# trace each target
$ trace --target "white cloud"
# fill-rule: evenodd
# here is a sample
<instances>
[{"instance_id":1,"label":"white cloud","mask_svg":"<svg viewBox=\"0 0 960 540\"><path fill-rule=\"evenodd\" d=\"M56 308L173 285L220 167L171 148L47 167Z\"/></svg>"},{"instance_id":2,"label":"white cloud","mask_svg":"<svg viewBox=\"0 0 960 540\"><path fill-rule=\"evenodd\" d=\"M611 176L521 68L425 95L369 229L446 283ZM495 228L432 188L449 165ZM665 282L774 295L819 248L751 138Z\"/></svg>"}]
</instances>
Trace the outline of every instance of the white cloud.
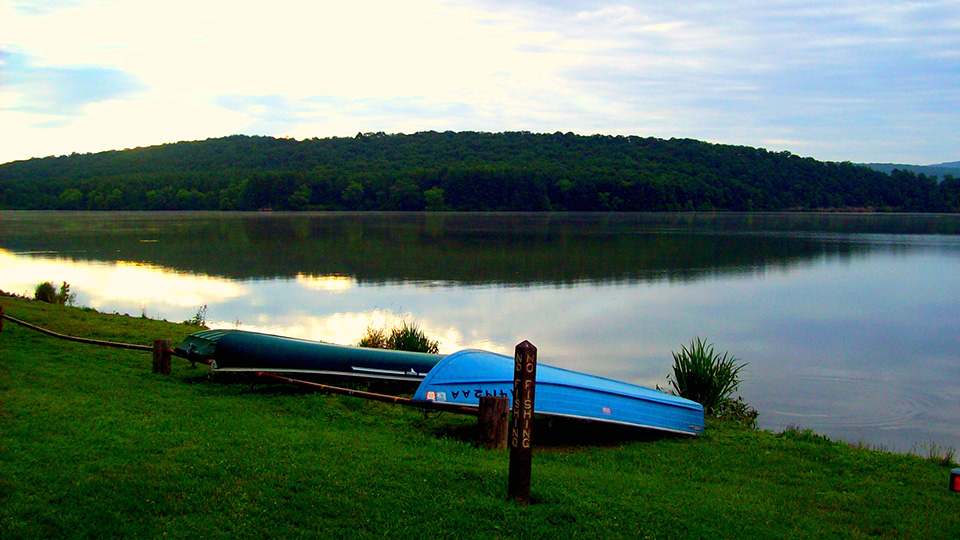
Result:
<instances>
[{"instance_id":1,"label":"white cloud","mask_svg":"<svg viewBox=\"0 0 960 540\"><path fill-rule=\"evenodd\" d=\"M16 51L1 51L5 76L5 85L11 89L6 95L5 109L34 114L61 116L74 116L81 113L86 105L123 97L141 91L142 87L136 76L118 70L93 66L40 66L31 58Z\"/></svg>"}]
</instances>

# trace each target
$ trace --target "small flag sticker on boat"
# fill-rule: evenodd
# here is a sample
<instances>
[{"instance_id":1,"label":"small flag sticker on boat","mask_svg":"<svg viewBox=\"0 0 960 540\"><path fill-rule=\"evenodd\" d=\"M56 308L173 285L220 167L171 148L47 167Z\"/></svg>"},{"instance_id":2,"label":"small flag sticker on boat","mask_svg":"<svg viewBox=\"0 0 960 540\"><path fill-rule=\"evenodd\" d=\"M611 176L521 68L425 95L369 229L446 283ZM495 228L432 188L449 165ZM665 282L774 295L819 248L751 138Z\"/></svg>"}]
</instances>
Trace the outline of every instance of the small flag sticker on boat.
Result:
<instances>
[{"instance_id":1,"label":"small flag sticker on boat","mask_svg":"<svg viewBox=\"0 0 960 540\"><path fill-rule=\"evenodd\" d=\"M429 391L426 393L426 397L428 401L435 401L436 397L436 393L433 391Z\"/></svg>"},{"instance_id":2,"label":"small flag sticker on boat","mask_svg":"<svg viewBox=\"0 0 960 540\"><path fill-rule=\"evenodd\" d=\"M607 415L612 415L612 411L610 407L604 406L602 408L602 414Z\"/></svg>"}]
</instances>

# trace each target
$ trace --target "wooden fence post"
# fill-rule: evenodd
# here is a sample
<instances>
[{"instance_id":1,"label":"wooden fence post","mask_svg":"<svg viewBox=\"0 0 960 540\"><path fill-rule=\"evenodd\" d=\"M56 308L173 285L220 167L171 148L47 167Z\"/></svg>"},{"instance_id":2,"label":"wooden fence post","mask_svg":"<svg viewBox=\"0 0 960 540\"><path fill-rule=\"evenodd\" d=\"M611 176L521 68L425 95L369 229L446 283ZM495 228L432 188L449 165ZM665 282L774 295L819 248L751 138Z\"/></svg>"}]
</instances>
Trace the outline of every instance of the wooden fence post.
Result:
<instances>
[{"instance_id":1,"label":"wooden fence post","mask_svg":"<svg viewBox=\"0 0 960 540\"><path fill-rule=\"evenodd\" d=\"M3 308L1 304L0 306L0 332L2 332L3 328Z\"/></svg>"},{"instance_id":2,"label":"wooden fence post","mask_svg":"<svg viewBox=\"0 0 960 540\"><path fill-rule=\"evenodd\" d=\"M508 481L508 497L521 504L530 504L529 495L532 464L532 431L534 408L537 348L528 341L524 341L515 348L514 397L509 445L510 449Z\"/></svg>"},{"instance_id":3,"label":"wooden fence post","mask_svg":"<svg viewBox=\"0 0 960 540\"><path fill-rule=\"evenodd\" d=\"M167 339L154 340L153 349L153 373L160 373L168 376L171 372L171 351L172 353L171 341Z\"/></svg>"},{"instance_id":4,"label":"wooden fence post","mask_svg":"<svg viewBox=\"0 0 960 540\"><path fill-rule=\"evenodd\" d=\"M482 448L490 450L506 450L507 444L509 398L500 396L481 396L479 405L478 425L480 433L479 444Z\"/></svg>"}]
</instances>

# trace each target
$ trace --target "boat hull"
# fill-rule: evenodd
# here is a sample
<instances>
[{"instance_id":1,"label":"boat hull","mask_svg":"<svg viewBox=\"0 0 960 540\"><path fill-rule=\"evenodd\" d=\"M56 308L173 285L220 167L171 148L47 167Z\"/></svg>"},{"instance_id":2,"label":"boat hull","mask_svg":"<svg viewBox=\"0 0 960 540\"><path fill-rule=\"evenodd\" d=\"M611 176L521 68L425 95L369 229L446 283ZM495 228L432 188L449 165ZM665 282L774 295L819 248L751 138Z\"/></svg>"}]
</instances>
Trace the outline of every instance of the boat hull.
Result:
<instances>
[{"instance_id":1,"label":"boat hull","mask_svg":"<svg viewBox=\"0 0 960 540\"><path fill-rule=\"evenodd\" d=\"M343 376L360 378L411 381L419 382L445 355L333 345L319 342L239 330L210 330L193 334L175 349L178 354L187 358L210 362L212 371L231 372L255 372L298 373Z\"/></svg>"},{"instance_id":2,"label":"boat hull","mask_svg":"<svg viewBox=\"0 0 960 540\"><path fill-rule=\"evenodd\" d=\"M540 364L537 368L534 411L538 414L633 426L667 432L695 435L700 433L704 426L703 406L695 402L655 390L622 382ZM492 395L513 398L514 358L485 351L467 350L449 355L434 367L419 386L412 400L474 407L478 407L480 397Z\"/></svg>"}]
</instances>

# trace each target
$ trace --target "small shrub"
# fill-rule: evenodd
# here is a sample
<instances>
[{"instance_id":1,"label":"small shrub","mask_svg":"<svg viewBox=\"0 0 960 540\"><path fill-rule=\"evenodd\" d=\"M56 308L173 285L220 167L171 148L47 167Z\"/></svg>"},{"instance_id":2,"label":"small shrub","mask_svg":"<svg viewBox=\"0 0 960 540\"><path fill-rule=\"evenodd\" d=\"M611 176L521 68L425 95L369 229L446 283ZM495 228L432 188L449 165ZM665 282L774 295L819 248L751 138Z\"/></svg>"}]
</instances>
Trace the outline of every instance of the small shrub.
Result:
<instances>
[{"instance_id":1,"label":"small shrub","mask_svg":"<svg viewBox=\"0 0 960 540\"><path fill-rule=\"evenodd\" d=\"M415 323L402 322L389 329L389 335L386 328L375 328L368 326L358 345L362 347L419 352L437 354L439 350L439 341L429 339L419 328Z\"/></svg>"},{"instance_id":2,"label":"small shrub","mask_svg":"<svg viewBox=\"0 0 960 540\"><path fill-rule=\"evenodd\" d=\"M388 348L386 344L386 334L384 328L375 328L371 326L368 326L365 331L364 335L359 342L357 346L368 348L379 348L384 349Z\"/></svg>"},{"instance_id":3,"label":"small shrub","mask_svg":"<svg viewBox=\"0 0 960 540\"><path fill-rule=\"evenodd\" d=\"M779 438L810 443L821 444L836 444L826 436L809 429L804 429L793 425L789 425L782 432L776 435Z\"/></svg>"},{"instance_id":4,"label":"small shrub","mask_svg":"<svg viewBox=\"0 0 960 540\"><path fill-rule=\"evenodd\" d=\"M28 299L27 295L22 295L15 293L8 292L1 289L0 290L0 297L8 297L13 298Z\"/></svg>"},{"instance_id":5,"label":"small shrub","mask_svg":"<svg viewBox=\"0 0 960 540\"><path fill-rule=\"evenodd\" d=\"M744 401L741 396L736 399L730 399L720 405L717 411L717 418L724 421L732 421L753 428L757 428L757 421L759 414L757 410L751 407Z\"/></svg>"},{"instance_id":6,"label":"small shrub","mask_svg":"<svg viewBox=\"0 0 960 540\"><path fill-rule=\"evenodd\" d=\"M56 297L57 303L61 305L66 305L73 306L76 300L76 293L70 292L70 286L65 280L62 284Z\"/></svg>"},{"instance_id":7,"label":"small shrub","mask_svg":"<svg viewBox=\"0 0 960 540\"><path fill-rule=\"evenodd\" d=\"M730 408L729 403L740 382L739 373L747 364L738 364L739 359L725 352L721 355L714 352L713 344L709 344L697 337L688 346L683 345L680 353L673 352L674 363L672 376L668 375L668 380L676 395L695 401L702 405L707 416L718 416L726 408Z\"/></svg>"},{"instance_id":8,"label":"small shrub","mask_svg":"<svg viewBox=\"0 0 960 540\"><path fill-rule=\"evenodd\" d=\"M52 282L42 282L36 286L34 298L39 301L53 304L57 303L57 292Z\"/></svg>"},{"instance_id":9,"label":"small shrub","mask_svg":"<svg viewBox=\"0 0 960 540\"><path fill-rule=\"evenodd\" d=\"M43 282L37 285L35 289L35 299L43 302L62 305L74 305L76 298L76 293L71 293L69 284L64 281L58 292L52 282Z\"/></svg>"},{"instance_id":10,"label":"small shrub","mask_svg":"<svg viewBox=\"0 0 960 540\"><path fill-rule=\"evenodd\" d=\"M207 307L208 306L204 305L199 307L196 313L192 318L185 320L182 324L189 326L194 326L200 328L207 328L205 323L205 319L207 311Z\"/></svg>"}]
</instances>

